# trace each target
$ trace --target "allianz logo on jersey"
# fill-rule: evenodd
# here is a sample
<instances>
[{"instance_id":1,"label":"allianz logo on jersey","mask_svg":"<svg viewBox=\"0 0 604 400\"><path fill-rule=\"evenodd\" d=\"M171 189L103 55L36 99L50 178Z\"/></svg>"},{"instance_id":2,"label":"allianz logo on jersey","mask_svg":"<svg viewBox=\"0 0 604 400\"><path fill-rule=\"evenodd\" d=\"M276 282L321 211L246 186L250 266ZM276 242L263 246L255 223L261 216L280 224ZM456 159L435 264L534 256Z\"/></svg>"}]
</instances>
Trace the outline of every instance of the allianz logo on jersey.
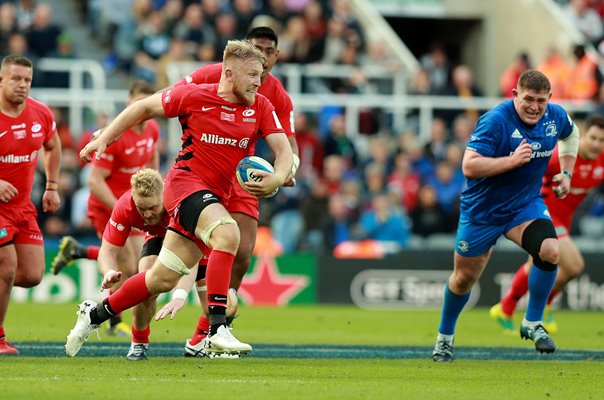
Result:
<instances>
[{"instance_id":1,"label":"allianz logo on jersey","mask_svg":"<svg viewBox=\"0 0 604 400\"><path fill-rule=\"evenodd\" d=\"M200 140L203 142L210 144L225 145L242 148L247 148L249 144L249 138L244 138L240 140L235 139L231 138L226 138L221 136L217 134L206 133L202 133Z\"/></svg>"},{"instance_id":2,"label":"allianz logo on jersey","mask_svg":"<svg viewBox=\"0 0 604 400\"><path fill-rule=\"evenodd\" d=\"M3 163L14 164L23 163L27 163L35 161L37 159L38 151L34 151L29 155L19 155L11 154L0 156L0 162Z\"/></svg>"}]
</instances>

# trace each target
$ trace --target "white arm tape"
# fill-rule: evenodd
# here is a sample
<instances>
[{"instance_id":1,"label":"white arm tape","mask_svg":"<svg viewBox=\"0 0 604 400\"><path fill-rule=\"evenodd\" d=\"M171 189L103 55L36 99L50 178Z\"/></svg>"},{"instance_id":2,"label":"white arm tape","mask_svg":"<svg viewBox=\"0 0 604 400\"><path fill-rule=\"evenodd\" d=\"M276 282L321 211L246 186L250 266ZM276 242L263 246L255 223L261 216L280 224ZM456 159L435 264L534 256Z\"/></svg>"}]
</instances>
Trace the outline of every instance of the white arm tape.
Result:
<instances>
[{"instance_id":1,"label":"white arm tape","mask_svg":"<svg viewBox=\"0 0 604 400\"><path fill-rule=\"evenodd\" d=\"M293 161L292 165L291 174L292 177L295 176L296 172L300 165L300 159L298 155L294 154L293 155Z\"/></svg>"},{"instance_id":2,"label":"white arm tape","mask_svg":"<svg viewBox=\"0 0 604 400\"><path fill-rule=\"evenodd\" d=\"M186 300L188 296L188 292L184 289L180 288L176 289L175 289L172 296L172 300L178 299L185 300Z\"/></svg>"},{"instance_id":3,"label":"white arm tape","mask_svg":"<svg viewBox=\"0 0 604 400\"><path fill-rule=\"evenodd\" d=\"M575 124L571 135L565 139L558 141L558 148L559 156L576 156L578 151L580 136L579 130Z\"/></svg>"}]
</instances>

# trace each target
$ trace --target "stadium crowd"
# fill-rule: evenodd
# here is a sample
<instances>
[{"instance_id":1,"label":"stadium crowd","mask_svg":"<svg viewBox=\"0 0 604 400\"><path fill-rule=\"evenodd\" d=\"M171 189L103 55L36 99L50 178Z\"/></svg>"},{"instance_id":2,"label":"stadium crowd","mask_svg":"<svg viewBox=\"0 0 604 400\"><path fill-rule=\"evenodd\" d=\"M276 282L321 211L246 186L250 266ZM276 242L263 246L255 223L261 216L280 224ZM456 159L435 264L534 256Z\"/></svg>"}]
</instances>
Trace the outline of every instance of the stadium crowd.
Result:
<instances>
[{"instance_id":1,"label":"stadium crowd","mask_svg":"<svg viewBox=\"0 0 604 400\"><path fill-rule=\"evenodd\" d=\"M281 190L275 198L261 201L260 224L270 227L274 236L286 252L300 250L333 251L340 243L367 239L392 243L395 249L408 247L414 238L455 233L458 215L458 197L464 183L460 165L464 149L481 112L473 109L437 113L426 135L420 135L417 114L409 112L407 129L398 133L377 109L360 115L360 132L347 132L343 111L336 107L326 107L318 113L295 112L295 125L301 160L296 187ZM347 80L325 80L320 87L336 93L358 94L388 90L362 76L362 66L378 62L398 67L385 54L382 43L369 41L346 1L342 0L118 0L89 0L80 2L82 17L87 23L92 38L105 47L104 66L109 74L128 74L132 80L145 79L159 89L169 85L165 67L172 61L218 62L226 41L244 37L249 27L258 23L271 26L279 35L280 63L324 63L356 66L360 72ZM52 215L40 213L42 231L48 238L66 235L95 238L94 231L86 215L89 190L86 186L89 169L78 161L77 154L90 138L92 132L108 123L110 116L100 113L86 132L70 132L66 110L53 108L63 148L63 160L59 188L64 203L59 213ZM66 29L54 23L51 8L42 2L30 0L1 1L0 10L0 48L3 54L18 52L36 60L42 57L76 58L77 52ZM604 85L595 60L586 55L582 45L571 49L552 49L538 64L528 53L519 54L501 74L500 95L509 97L520 73L532 66L549 72L555 99L593 99L604 111ZM447 46L441 41L426 44L425 53L417 55L422 67L409 83L409 94L465 96L484 96L484 90L477 85L470 67L449 58ZM36 73L33 85L39 87L66 86L66 77ZM161 172L165 174L173 162L163 131L159 144ZM40 199L44 180L38 178L32 198ZM585 0L573 0L562 6L569 12L580 3L591 3ZM259 146L258 153L268 159L272 157L265 146ZM420 136L431 138L426 144L418 142ZM588 36L597 45L603 37ZM601 207L593 207L588 213L599 213ZM564 56L571 50L575 59Z\"/></svg>"}]
</instances>

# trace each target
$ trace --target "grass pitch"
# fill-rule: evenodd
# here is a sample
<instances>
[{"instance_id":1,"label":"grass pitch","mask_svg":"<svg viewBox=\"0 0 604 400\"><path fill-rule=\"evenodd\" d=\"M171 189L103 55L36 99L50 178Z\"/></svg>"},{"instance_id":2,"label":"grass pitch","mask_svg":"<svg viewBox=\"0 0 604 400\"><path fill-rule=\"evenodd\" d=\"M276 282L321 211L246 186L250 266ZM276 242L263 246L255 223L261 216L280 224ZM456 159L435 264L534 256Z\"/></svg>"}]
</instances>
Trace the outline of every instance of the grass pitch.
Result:
<instances>
[{"instance_id":1,"label":"grass pitch","mask_svg":"<svg viewBox=\"0 0 604 400\"><path fill-rule=\"evenodd\" d=\"M93 334L79 356L73 359L60 355L65 337L75 322L76 305L28 304L11 304L6 324L8 338L23 351L19 357L0 357L0 399L155 399L205 397L227 399L416 399L518 399L537 398L560 399L597 399L603 397L604 320L601 313L556 312L561 331L553 337L559 349L553 356L536 354L532 343L502 334L485 309L469 310L462 314L456 334L456 362L444 365L432 362L430 357L439 318L439 311L363 310L353 307L316 306L279 308L260 308L242 307L234 326L236 337L255 346L251 356L237 360L186 359L180 356L184 342L194 329L199 310L192 306L185 309L172 321L153 322L152 327L150 361L140 363L129 362L124 358L129 346L129 339L109 337L101 328L101 343ZM104 357L88 357L85 352L99 350ZM42 357L28 355L36 347Z\"/></svg>"}]
</instances>

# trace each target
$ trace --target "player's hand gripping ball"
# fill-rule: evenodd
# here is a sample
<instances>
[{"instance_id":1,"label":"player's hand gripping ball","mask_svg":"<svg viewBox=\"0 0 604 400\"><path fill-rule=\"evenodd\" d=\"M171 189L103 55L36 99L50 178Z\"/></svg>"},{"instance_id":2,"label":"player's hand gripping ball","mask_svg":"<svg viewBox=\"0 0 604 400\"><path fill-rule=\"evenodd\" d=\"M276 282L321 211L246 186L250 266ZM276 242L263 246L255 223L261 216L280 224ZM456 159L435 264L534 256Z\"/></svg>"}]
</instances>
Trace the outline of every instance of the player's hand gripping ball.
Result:
<instances>
[{"instance_id":1,"label":"player's hand gripping ball","mask_svg":"<svg viewBox=\"0 0 604 400\"><path fill-rule=\"evenodd\" d=\"M236 170L236 176L241 186L248 192L245 182L260 182L263 178L255 173L257 171L264 171L270 173L274 173L274 168L270 163L261 157L254 156L250 156L242 159L238 164ZM275 196L279 189L278 187L275 191L264 197L269 198Z\"/></svg>"}]
</instances>

